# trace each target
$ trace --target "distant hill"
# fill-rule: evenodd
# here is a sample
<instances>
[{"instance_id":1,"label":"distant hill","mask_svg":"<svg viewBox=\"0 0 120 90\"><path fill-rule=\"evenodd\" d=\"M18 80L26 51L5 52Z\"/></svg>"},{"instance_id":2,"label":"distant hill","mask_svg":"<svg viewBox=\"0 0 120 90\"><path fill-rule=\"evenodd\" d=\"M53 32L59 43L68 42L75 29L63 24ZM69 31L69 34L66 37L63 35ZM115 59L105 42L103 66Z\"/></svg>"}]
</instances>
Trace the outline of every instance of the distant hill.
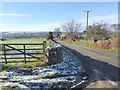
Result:
<instances>
[{"instance_id":1,"label":"distant hill","mask_svg":"<svg viewBox=\"0 0 120 90\"><path fill-rule=\"evenodd\" d=\"M2 38L46 38L48 32L1 32L0 34Z\"/></svg>"}]
</instances>

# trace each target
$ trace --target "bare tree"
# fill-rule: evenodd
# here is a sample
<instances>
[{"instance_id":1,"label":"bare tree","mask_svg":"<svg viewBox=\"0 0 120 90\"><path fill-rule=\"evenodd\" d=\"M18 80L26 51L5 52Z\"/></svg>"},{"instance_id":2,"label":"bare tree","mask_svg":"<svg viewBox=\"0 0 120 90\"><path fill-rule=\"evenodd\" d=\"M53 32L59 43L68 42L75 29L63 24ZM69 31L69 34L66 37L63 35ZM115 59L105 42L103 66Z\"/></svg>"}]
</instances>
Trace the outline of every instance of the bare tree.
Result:
<instances>
[{"instance_id":1,"label":"bare tree","mask_svg":"<svg viewBox=\"0 0 120 90\"><path fill-rule=\"evenodd\" d=\"M73 40L75 40L75 35L79 30L81 25L82 24L74 20L72 20L68 22L61 25L63 30L65 31L68 36L69 37Z\"/></svg>"},{"instance_id":2,"label":"bare tree","mask_svg":"<svg viewBox=\"0 0 120 90\"><path fill-rule=\"evenodd\" d=\"M55 28L54 31L54 36L57 38L59 38L61 34L60 28Z\"/></svg>"},{"instance_id":3,"label":"bare tree","mask_svg":"<svg viewBox=\"0 0 120 90\"><path fill-rule=\"evenodd\" d=\"M118 37L120 34L120 24L113 24L111 25L112 31L112 37Z\"/></svg>"},{"instance_id":4,"label":"bare tree","mask_svg":"<svg viewBox=\"0 0 120 90\"><path fill-rule=\"evenodd\" d=\"M100 22L96 22L98 23L95 23L92 25L88 27L87 34L87 39L98 38L108 38L110 34L110 32L108 28L108 23Z\"/></svg>"},{"instance_id":5,"label":"bare tree","mask_svg":"<svg viewBox=\"0 0 120 90\"><path fill-rule=\"evenodd\" d=\"M120 31L120 24L112 24L111 26L116 32Z\"/></svg>"}]
</instances>

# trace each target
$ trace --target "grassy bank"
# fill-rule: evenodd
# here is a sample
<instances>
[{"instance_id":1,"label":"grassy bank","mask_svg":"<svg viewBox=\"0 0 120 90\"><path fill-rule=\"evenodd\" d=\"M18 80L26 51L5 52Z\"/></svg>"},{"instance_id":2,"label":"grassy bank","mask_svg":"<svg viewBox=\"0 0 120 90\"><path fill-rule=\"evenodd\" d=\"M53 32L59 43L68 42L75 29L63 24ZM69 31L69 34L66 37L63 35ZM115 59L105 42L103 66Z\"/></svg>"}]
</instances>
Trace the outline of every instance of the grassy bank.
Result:
<instances>
[{"instance_id":1,"label":"grassy bank","mask_svg":"<svg viewBox=\"0 0 120 90\"><path fill-rule=\"evenodd\" d=\"M76 40L75 42L69 39L65 40L64 41L66 42L75 44L87 47L94 49L103 51L115 54L119 54L117 53L120 52L120 50L116 49L104 49L96 46L96 44L91 41L81 40Z\"/></svg>"},{"instance_id":2,"label":"grassy bank","mask_svg":"<svg viewBox=\"0 0 120 90\"><path fill-rule=\"evenodd\" d=\"M44 67L47 65L47 59L45 60L41 60L33 62L27 62L26 64L23 62L15 63L1 64L2 66L2 71L9 69L15 68L26 69L24 70L35 69L33 68L37 66Z\"/></svg>"}]
</instances>

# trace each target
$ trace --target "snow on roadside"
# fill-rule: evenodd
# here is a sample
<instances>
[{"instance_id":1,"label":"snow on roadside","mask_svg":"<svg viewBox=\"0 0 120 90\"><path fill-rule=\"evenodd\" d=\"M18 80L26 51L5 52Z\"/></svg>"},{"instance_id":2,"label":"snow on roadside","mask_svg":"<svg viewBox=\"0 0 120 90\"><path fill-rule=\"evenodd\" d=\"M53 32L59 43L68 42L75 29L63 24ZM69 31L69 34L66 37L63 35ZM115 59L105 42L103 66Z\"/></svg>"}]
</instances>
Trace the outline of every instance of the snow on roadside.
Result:
<instances>
[{"instance_id":1,"label":"snow on roadside","mask_svg":"<svg viewBox=\"0 0 120 90\"><path fill-rule=\"evenodd\" d=\"M63 51L63 61L60 62L60 63L49 66L45 67L47 68L35 67L35 70L31 73L33 74L29 74L19 69L13 69L1 74L0 75L1 75L0 82L0 87L4 87L10 84L10 85L15 86L17 85L17 87L23 88L22 85L27 88L46 88L46 90L50 88L65 88L67 86L69 87L73 85L77 79L76 76L77 76L83 73L84 72L85 72L84 68L82 67L80 62L73 57L68 53L65 51ZM4 83L6 84L3 84Z\"/></svg>"}]
</instances>

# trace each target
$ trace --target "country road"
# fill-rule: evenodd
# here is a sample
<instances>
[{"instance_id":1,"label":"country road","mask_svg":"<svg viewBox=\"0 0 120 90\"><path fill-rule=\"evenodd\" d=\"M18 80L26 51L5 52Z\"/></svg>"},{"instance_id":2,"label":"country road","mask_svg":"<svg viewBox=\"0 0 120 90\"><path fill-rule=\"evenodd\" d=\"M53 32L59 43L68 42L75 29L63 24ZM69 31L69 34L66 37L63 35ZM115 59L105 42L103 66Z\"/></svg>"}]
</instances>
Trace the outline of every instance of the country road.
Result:
<instances>
[{"instance_id":1,"label":"country road","mask_svg":"<svg viewBox=\"0 0 120 90\"><path fill-rule=\"evenodd\" d=\"M91 83L85 87L88 88L118 88L119 86L120 78L117 76L120 76L118 72L120 71L120 68L118 64L118 55L115 55L113 54L100 51L89 48L74 44L68 43L62 41L58 41L59 43L63 45L71 51L72 53L83 61L83 63L87 63L88 64L88 68L92 70L90 71L91 75Z\"/></svg>"}]
</instances>

